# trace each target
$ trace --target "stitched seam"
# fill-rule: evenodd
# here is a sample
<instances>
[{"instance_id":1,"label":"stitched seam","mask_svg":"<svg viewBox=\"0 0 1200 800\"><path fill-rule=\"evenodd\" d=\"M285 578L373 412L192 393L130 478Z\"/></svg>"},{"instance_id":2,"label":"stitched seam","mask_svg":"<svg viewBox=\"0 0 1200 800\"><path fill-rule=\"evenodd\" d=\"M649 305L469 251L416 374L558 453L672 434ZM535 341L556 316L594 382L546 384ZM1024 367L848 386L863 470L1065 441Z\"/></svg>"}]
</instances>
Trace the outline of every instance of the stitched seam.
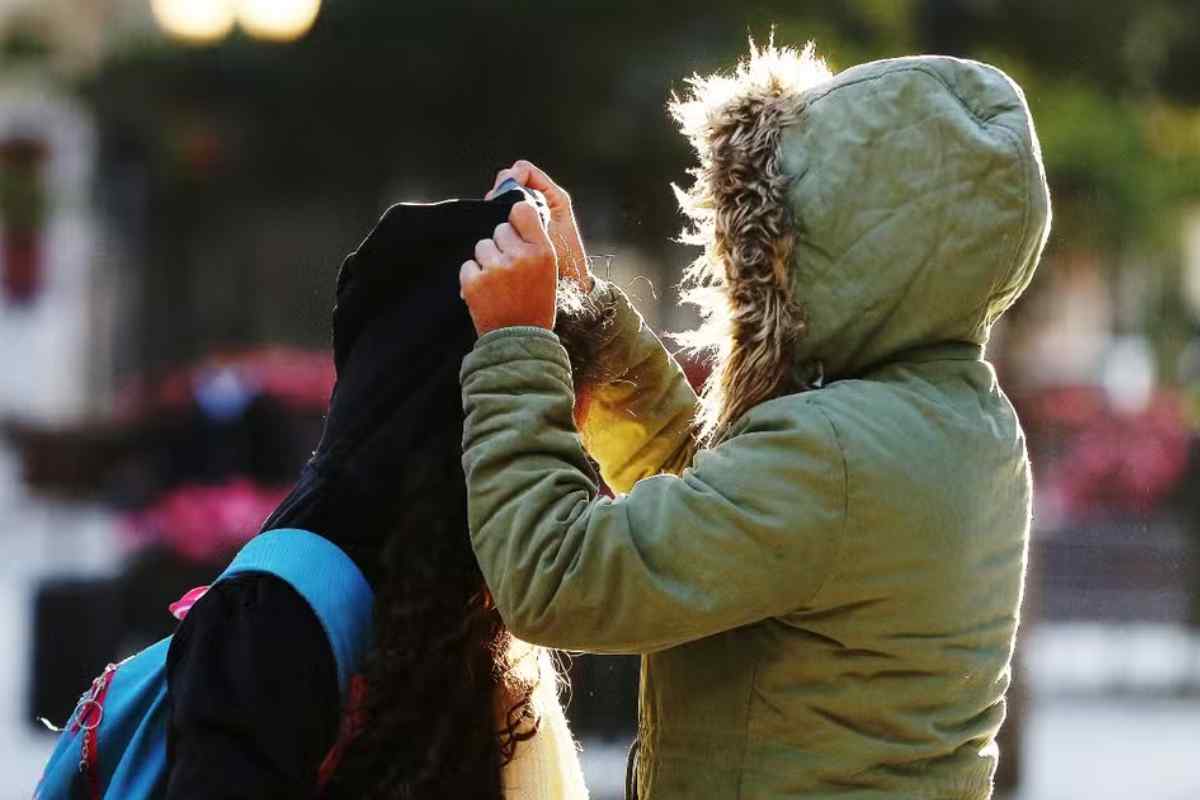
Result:
<instances>
[{"instance_id":1,"label":"stitched seam","mask_svg":"<svg viewBox=\"0 0 1200 800\"><path fill-rule=\"evenodd\" d=\"M490 344L471 353L464 359L465 369L469 371L475 371L488 366L520 361L536 361L550 363L569 371L570 363L566 351L558 344L554 342L554 349L544 350L523 347L510 349L499 348L492 353ZM474 362L485 362L480 366L475 366Z\"/></svg>"},{"instance_id":2,"label":"stitched seam","mask_svg":"<svg viewBox=\"0 0 1200 800\"><path fill-rule=\"evenodd\" d=\"M835 572L844 552L847 535L849 512L849 490L848 463L841 437L836 426L825 410L807 398L805 398L806 405L818 412L829 426L842 461L843 475L843 518L842 525L835 551L824 576L816 589L804 604L812 603L821 593Z\"/></svg>"},{"instance_id":3,"label":"stitched seam","mask_svg":"<svg viewBox=\"0 0 1200 800\"><path fill-rule=\"evenodd\" d=\"M517 360L536 360L554 363L569 370L569 359L566 352L559 343L543 342L550 349L544 349L540 346L534 347L531 342L525 346L509 347L493 342L473 351L466 357L474 361L493 359L497 362L505 362Z\"/></svg>"},{"instance_id":4,"label":"stitched seam","mask_svg":"<svg viewBox=\"0 0 1200 800\"><path fill-rule=\"evenodd\" d=\"M546 359L526 356L489 364L474 368L464 376L464 382L475 378L477 374L493 369L527 364L546 365L558 367L559 371L566 371L562 364ZM556 377L568 387L573 389L572 381L563 379L562 375L554 376L552 372L544 373L549 377Z\"/></svg>"},{"instance_id":5,"label":"stitched seam","mask_svg":"<svg viewBox=\"0 0 1200 800\"><path fill-rule=\"evenodd\" d=\"M496 341L501 341L512 338L527 338L535 340L557 341L557 336L553 330L533 325L511 325L489 331L478 338L477 343L482 342L484 346Z\"/></svg>"},{"instance_id":6,"label":"stitched seam","mask_svg":"<svg viewBox=\"0 0 1200 800\"><path fill-rule=\"evenodd\" d=\"M495 368L502 368L516 365L527 364L532 364L549 365L553 367L557 367L559 372L565 372L569 371L567 367L557 361L530 355L520 356L495 362L477 367L471 370L471 374Z\"/></svg>"},{"instance_id":7,"label":"stitched seam","mask_svg":"<svg viewBox=\"0 0 1200 800\"><path fill-rule=\"evenodd\" d=\"M750 728L753 699L762 660L761 656L756 658L747 696L746 707L746 720L742 740L742 751L738 779L738 784L735 796L735 800L742 800L747 772L748 746L750 735Z\"/></svg>"}]
</instances>

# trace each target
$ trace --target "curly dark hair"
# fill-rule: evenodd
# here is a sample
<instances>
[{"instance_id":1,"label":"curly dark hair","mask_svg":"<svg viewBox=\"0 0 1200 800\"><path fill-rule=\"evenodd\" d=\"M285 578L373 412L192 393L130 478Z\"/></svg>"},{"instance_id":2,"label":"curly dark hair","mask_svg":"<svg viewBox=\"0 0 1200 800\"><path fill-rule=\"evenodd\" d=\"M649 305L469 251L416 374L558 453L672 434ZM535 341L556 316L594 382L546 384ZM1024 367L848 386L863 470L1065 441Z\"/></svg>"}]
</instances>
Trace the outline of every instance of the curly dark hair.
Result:
<instances>
[{"instance_id":1,"label":"curly dark hair","mask_svg":"<svg viewBox=\"0 0 1200 800\"><path fill-rule=\"evenodd\" d=\"M323 797L377 800L415 800L449 798L496 800L502 799L501 768L513 759L517 745L533 736L538 726L531 699L535 686L518 676L510 657L512 638L494 607L470 545L465 516L464 480L457 445L422 455L420 476L410 476L397 491L398 525L383 554L385 573L375 601L375 640L365 668L367 687L360 732L349 745ZM505 711L503 724L497 725L497 708Z\"/></svg>"},{"instance_id":2,"label":"curly dark hair","mask_svg":"<svg viewBox=\"0 0 1200 800\"><path fill-rule=\"evenodd\" d=\"M467 514L467 488L461 462L464 419L458 371L477 338L469 314L459 295L458 268L476 242L506 218L519 192L492 200L393 206L339 271L333 333L338 379L322 439L294 501L268 523L329 532L375 586L374 641L365 661L365 696L350 713L358 733L345 747L322 797L361 800L498 800L503 797L501 768L513 759L518 745L535 734L538 722L532 701L537 676L515 668L512 639L493 604L471 546Z\"/></svg>"}]
</instances>

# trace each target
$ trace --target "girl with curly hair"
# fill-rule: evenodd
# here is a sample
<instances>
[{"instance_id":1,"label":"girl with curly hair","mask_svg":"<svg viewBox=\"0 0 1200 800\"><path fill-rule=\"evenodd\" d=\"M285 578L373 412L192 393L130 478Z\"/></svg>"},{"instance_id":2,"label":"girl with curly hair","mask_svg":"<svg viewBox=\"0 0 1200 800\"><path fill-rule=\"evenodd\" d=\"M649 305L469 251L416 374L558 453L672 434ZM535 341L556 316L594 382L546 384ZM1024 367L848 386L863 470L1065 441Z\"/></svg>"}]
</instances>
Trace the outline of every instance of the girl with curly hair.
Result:
<instances>
[{"instance_id":1,"label":"girl with curly hair","mask_svg":"<svg viewBox=\"0 0 1200 800\"><path fill-rule=\"evenodd\" d=\"M456 268L473 243L503 220L520 193L491 200L393 207L345 263L338 277L333 342L338 378L322 438L294 490L263 525L263 531L295 528L319 533L350 556L375 591L373 641L347 704L343 704L325 631L299 595L274 575L248 574L218 582L193 606L176 634L168 657L169 775L166 795L170 800L314 797L383 800L574 800L586 797L576 749L558 701L558 678L547 651L514 640L495 607L470 545L460 449L463 415L458 397L458 367L476 337L458 295Z\"/></svg>"}]
</instances>

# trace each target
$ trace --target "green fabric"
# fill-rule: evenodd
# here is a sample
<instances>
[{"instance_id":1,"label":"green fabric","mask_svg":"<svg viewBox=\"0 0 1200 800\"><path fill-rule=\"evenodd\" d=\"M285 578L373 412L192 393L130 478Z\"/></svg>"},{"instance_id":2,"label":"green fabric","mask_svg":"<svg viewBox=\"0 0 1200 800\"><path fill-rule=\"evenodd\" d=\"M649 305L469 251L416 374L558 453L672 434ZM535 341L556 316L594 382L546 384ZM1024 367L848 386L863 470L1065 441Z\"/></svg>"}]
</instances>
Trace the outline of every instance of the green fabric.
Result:
<instances>
[{"instance_id":1,"label":"green fabric","mask_svg":"<svg viewBox=\"0 0 1200 800\"><path fill-rule=\"evenodd\" d=\"M799 360L821 359L827 378L857 374L910 348L953 340L985 345L991 325L1029 284L1049 226L1049 200L1040 155L1021 90L999 71L978 63L946 58L922 57L873 62L843 72L815 92L801 121L784 132L781 150L785 173L794 177L789 194L799 233L794 262L793 288L806 310L810 326L797 351Z\"/></svg>"},{"instance_id":2,"label":"green fabric","mask_svg":"<svg viewBox=\"0 0 1200 800\"><path fill-rule=\"evenodd\" d=\"M827 381L823 388L762 403L738 421L726 442L691 457L687 431L696 399L665 352L616 288L599 286L618 307L618 332L601 355L613 380L594 388L582 440L573 424L570 362L553 333L511 327L483 336L463 363L464 457L473 545L500 612L517 637L557 648L644 654L639 716L639 788L642 798L988 798L1022 592L1030 509L1030 471L1019 423L982 352L989 326L1023 289L1034 267L1050 214L1037 149L1019 91L998 72L974 63L924 57L872 64L844 72L822 88L784 142L800 239L793 276L811 322L799 358L823 362ZM600 498L581 444L585 443L613 486L627 495Z\"/></svg>"}]
</instances>

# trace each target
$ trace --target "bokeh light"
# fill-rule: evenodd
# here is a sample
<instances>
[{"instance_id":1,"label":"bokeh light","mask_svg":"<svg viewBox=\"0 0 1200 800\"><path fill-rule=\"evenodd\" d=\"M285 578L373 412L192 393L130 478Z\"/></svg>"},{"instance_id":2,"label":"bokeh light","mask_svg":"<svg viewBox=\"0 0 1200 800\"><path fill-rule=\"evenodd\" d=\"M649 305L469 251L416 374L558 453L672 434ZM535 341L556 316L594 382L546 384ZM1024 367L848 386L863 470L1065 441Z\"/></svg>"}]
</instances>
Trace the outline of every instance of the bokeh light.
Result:
<instances>
[{"instance_id":1,"label":"bokeh light","mask_svg":"<svg viewBox=\"0 0 1200 800\"><path fill-rule=\"evenodd\" d=\"M301 37L311 28L320 10L320 0L239 0L237 7L237 20L248 34L257 38L281 42L292 41Z\"/></svg>"},{"instance_id":2,"label":"bokeh light","mask_svg":"<svg viewBox=\"0 0 1200 800\"><path fill-rule=\"evenodd\" d=\"M201 44L218 41L229 34L235 24L235 11L231 0L151 0L151 8L158 23L166 33L174 38L187 42ZM267 0L266 5L270 5L272 0Z\"/></svg>"}]
</instances>

